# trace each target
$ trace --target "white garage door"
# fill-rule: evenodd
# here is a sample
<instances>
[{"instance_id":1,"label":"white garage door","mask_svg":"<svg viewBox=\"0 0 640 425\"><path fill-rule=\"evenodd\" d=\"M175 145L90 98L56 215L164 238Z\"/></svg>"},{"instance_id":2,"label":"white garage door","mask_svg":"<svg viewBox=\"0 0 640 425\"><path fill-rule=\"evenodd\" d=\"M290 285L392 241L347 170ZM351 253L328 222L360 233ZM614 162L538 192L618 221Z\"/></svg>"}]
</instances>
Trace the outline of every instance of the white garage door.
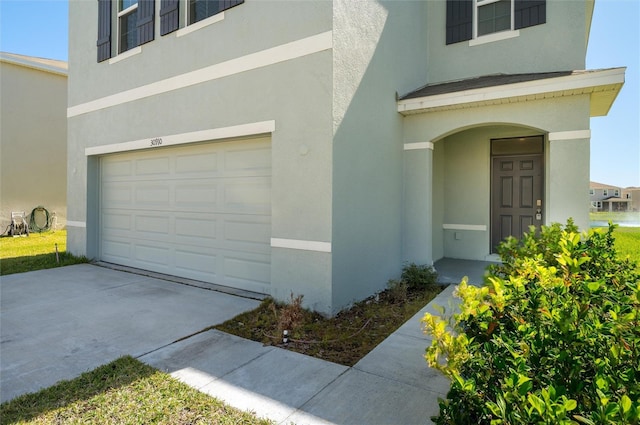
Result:
<instances>
[{"instance_id":1,"label":"white garage door","mask_svg":"<svg viewBox=\"0 0 640 425\"><path fill-rule=\"evenodd\" d=\"M162 148L104 156L101 161L100 226L100 254L103 261L264 293L268 293L270 280L271 192L271 151L269 138Z\"/></svg>"}]
</instances>

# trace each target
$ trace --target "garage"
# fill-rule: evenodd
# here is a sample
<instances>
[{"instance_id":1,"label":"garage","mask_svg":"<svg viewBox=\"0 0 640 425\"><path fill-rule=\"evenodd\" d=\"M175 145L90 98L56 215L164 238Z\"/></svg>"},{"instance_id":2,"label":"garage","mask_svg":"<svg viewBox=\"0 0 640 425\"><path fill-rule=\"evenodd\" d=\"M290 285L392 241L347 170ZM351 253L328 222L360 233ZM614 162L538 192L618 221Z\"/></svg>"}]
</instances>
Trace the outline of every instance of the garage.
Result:
<instances>
[{"instance_id":1,"label":"garage","mask_svg":"<svg viewBox=\"0 0 640 425\"><path fill-rule=\"evenodd\" d=\"M156 148L106 155L100 158L100 244L100 257L103 261L261 293L269 293L270 275L271 199L271 146L269 138L254 138L227 142L215 142Z\"/></svg>"}]
</instances>

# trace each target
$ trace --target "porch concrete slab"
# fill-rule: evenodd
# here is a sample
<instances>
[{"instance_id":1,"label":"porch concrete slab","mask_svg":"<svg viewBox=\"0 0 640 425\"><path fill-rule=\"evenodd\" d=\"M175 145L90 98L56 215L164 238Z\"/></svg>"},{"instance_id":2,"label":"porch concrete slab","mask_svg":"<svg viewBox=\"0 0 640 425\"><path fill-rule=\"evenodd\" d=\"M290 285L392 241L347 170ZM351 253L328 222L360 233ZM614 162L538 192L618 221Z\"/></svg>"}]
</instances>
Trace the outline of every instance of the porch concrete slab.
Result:
<instances>
[{"instance_id":1,"label":"porch concrete slab","mask_svg":"<svg viewBox=\"0 0 640 425\"><path fill-rule=\"evenodd\" d=\"M388 379L397 381L436 393L445 398L449 388L449 380L437 370L433 369L428 366L424 357L426 348L432 343L430 339L413 337L394 333L387 338L354 366L355 369Z\"/></svg>"},{"instance_id":2,"label":"porch concrete slab","mask_svg":"<svg viewBox=\"0 0 640 425\"><path fill-rule=\"evenodd\" d=\"M486 273L486 268L495 262L444 258L434 262L434 267L438 275L438 282L446 284L459 284L463 277L467 276L470 284L481 285L484 283L484 277Z\"/></svg>"},{"instance_id":3,"label":"porch concrete slab","mask_svg":"<svg viewBox=\"0 0 640 425\"><path fill-rule=\"evenodd\" d=\"M199 389L245 365L276 348L228 334L215 330L210 330L175 343L143 356L138 359L153 367L170 374L176 378L194 388Z\"/></svg>"},{"instance_id":4,"label":"porch concrete slab","mask_svg":"<svg viewBox=\"0 0 640 425\"><path fill-rule=\"evenodd\" d=\"M0 282L0 335L2 354L0 358L0 400L5 401L25 393L36 391L64 379L70 379L124 355L140 356L256 307L257 301L138 275L102 268L89 263L53 269L3 276Z\"/></svg>"},{"instance_id":5,"label":"porch concrete slab","mask_svg":"<svg viewBox=\"0 0 640 425\"><path fill-rule=\"evenodd\" d=\"M342 374L349 369L348 367L278 348L274 348L261 356L203 387L200 390L237 408L253 412L260 417L265 417L280 423L290 416L299 408Z\"/></svg>"},{"instance_id":6,"label":"porch concrete slab","mask_svg":"<svg viewBox=\"0 0 640 425\"><path fill-rule=\"evenodd\" d=\"M351 368L324 389L316 396L295 413L288 417L281 423L286 424L292 423L300 425L307 424L311 425L332 423L345 425L354 424L382 425L387 424L431 424L430 417L437 414L439 410L437 399L440 394L421 388L359 370L355 368Z\"/></svg>"}]
</instances>

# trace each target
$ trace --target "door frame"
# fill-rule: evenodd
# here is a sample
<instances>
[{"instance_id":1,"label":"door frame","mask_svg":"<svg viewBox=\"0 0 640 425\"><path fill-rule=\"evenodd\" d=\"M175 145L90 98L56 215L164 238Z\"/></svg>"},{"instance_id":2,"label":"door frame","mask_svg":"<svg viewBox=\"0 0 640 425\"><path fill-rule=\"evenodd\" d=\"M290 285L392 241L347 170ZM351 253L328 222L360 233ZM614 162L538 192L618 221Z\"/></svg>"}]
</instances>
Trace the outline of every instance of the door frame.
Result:
<instances>
[{"instance_id":1,"label":"door frame","mask_svg":"<svg viewBox=\"0 0 640 425\"><path fill-rule=\"evenodd\" d=\"M489 249L491 254L497 254L497 244L494 245L494 215L496 212L494 209L494 166L495 158L504 157L531 157L539 158L540 164L540 191L541 205L532 207L542 215L538 225L543 225L545 216L545 195L546 191L545 180L546 171L545 166L545 135L536 135L534 136L518 137L500 138L490 139L490 176L489 189L490 193L489 232Z\"/></svg>"}]
</instances>

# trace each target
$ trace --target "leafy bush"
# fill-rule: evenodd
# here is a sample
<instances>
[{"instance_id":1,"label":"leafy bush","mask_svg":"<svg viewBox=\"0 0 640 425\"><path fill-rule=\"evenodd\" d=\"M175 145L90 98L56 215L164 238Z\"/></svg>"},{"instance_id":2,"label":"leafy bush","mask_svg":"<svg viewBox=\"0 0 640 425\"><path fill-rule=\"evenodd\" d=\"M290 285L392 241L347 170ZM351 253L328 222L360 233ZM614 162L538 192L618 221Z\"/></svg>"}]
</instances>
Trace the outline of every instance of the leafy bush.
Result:
<instances>
[{"instance_id":1,"label":"leafy bush","mask_svg":"<svg viewBox=\"0 0 640 425\"><path fill-rule=\"evenodd\" d=\"M409 263L404 265L401 276L401 280L407 283L409 289L426 289L436 285L437 274L434 268L428 265L417 265L414 263Z\"/></svg>"},{"instance_id":2,"label":"leafy bush","mask_svg":"<svg viewBox=\"0 0 640 425\"><path fill-rule=\"evenodd\" d=\"M484 288L473 287L463 281L456 290L461 300L460 313L448 319L428 314L423 319L425 330L434 339L425 356L429 365L440 370L451 379L451 388L446 400L440 400L440 415L431 419L441 424L640 424L640 276L632 262L618 258L614 247L613 224L605 231L592 231L581 236L571 220L564 228L560 225L543 226L537 234L534 228L519 241L509 238L498 248L504 264L491 267Z\"/></svg>"}]
</instances>

